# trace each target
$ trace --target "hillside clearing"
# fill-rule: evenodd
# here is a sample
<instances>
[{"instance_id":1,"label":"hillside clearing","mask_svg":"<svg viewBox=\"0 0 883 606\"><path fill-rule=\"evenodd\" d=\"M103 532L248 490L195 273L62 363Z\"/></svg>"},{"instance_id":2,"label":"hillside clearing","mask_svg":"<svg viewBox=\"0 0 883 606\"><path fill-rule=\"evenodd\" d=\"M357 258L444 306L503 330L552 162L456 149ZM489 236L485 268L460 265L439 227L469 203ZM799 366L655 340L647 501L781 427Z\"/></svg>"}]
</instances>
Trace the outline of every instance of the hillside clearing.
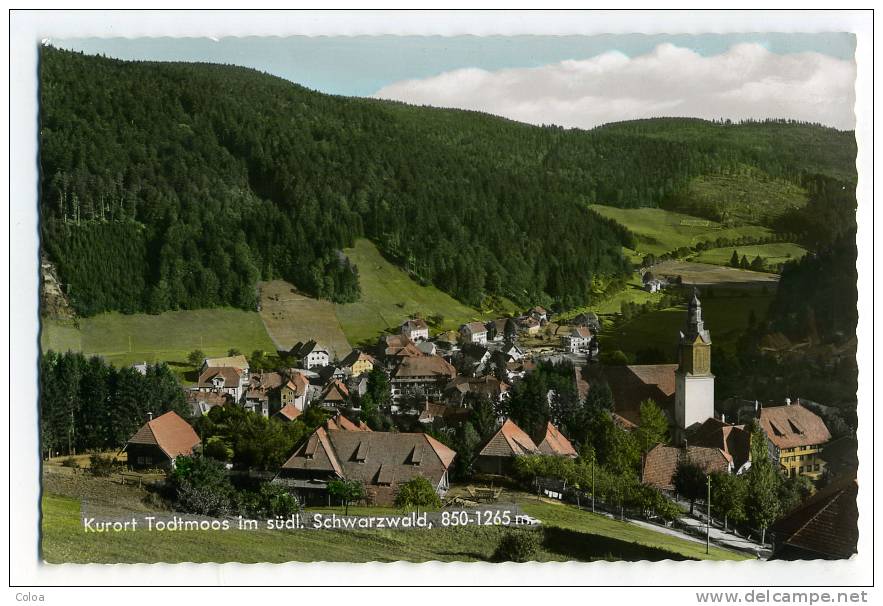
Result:
<instances>
[{"instance_id":1,"label":"hillside clearing","mask_svg":"<svg viewBox=\"0 0 883 606\"><path fill-rule=\"evenodd\" d=\"M787 211L800 208L808 203L808 195L804 189L786 180L774 177L761 170L742 164L733 171L698 176L691 180L687 187L665 203L665 208L718 221L727 224L743 223L770 226Z\"/></svg>"},{"instance_id":2,"label":"hillside clearing","mask_svg":"<svg viewBox=\"0 0 883 606\"><path fill-rule=\"evenodd\" d=\"M291 349L297 342L305 342L312 339L331 350L334 357L343 358L352 350L338 320L333 302L308 297L298 292L291 284L281 280L258 283L261 305L260 316L277 349L286 351Z\"/></svg>"},{"instance_id":3,"label":"hillside clearing","mask_svg":"<svg viewBox=\"0 0 883 606\"><path fill-rule=\"evenodd\" d=\"M681 276L684 285L707 286L733 284L731 285L758 286L766 284L774 288L779 279L777 274L738 269L719 265L676 260L672 260L659 263L651 267L651 271L658 276Z\"/></svg>"},{"instance_id":4,"label":"hillside clearing","mask_svg":"<svg viewBox=\"0 0 883 606\"><path fill-rule=\"evenodd\" d=\"M435 315L443 316L443 320L436 330L456 329L460 324L473 320L488 318L493 314L481 312L460 302L431 285L423 286L412 279L407 273L384 258L374 244L365 239L358 239L353 248L344 249L344 253L358 268L362 294L359 302L335 305L335 311L341 327L349 340L353 345L369 341L373 343L384 331L396 328L411 315L419 314L426 318ZM506 303L510 309L515 309L510 303Z\"/></svg>"},{"instance_id":5,"label":"hillside clearing","mask_svg":"<svg viewBox=\"0 0 883 606\"><path fill-rule=\"evenodd\" d=\"M711 241L721 238L737 238L747 236L753 238L771 237L772 232L764 227L749 225L734 227L725 227L714 221L686 214L655 208L646 208L624 209L594 204L589 207L605 217L615 220L633 232L638 240L638 244L635 254L642 256L648 254L659 255L683 247L691 247L700 242Z\"/></svg>"}]
</instances>

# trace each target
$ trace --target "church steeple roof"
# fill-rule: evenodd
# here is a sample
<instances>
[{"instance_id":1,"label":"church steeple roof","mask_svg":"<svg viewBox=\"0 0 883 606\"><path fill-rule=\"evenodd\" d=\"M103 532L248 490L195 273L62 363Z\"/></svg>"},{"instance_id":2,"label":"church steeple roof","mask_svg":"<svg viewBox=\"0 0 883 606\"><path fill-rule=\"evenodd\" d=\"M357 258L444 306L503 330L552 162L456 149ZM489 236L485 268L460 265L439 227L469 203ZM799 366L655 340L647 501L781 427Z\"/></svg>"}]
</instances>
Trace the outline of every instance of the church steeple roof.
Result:
<instances>
[{"instance_id":1,"label":"church steeple roof","mask_svg":"<svg viewBox=\"0 0 883 606\"><path fill-rule=\"evenodd\" d=\"M698 289L694 288L692 297L688 305L685 328L681 333L681 342L694 342L697 337L707 344L711 343L710 335L709 331L704 328L704 322L702 316L701 302L698 295Z\"/></svg>"}]
</instances>

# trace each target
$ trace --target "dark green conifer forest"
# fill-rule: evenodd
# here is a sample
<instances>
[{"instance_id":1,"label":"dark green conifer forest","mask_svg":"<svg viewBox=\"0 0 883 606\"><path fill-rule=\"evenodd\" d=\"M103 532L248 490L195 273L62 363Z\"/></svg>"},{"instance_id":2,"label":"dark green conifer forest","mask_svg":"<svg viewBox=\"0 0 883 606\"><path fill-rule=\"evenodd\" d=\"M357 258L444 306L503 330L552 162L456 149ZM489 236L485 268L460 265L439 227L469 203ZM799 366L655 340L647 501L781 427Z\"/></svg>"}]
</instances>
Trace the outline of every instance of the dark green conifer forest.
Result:
<instances>
[{"instance_id":1,"label":"dark green conifer forest","mask_svg":"<svg viewBox=\"0 0 883 606\"><path fill-rule=\"evenodd\" d=\"M592 202L627 207L656 206L695 176L746 164L796 182L822 178L854 191L855 135L815 125L782 121L735 124L686 119L643 120L586 130L531 126L480 113L409 106L403 104L321 94L251 69L205 64L126 62L43 47L40 54L40 199L42 248L56 265L73 307L84 316L110 310L156 312L227 305L253 310L257 280L283 278L310 295L345 303L359 298L358 270L339 252L360 236L373 240L387 257L407 268L413 276L475 306L487 295L502 295L522 304L580 305L590 300L598 278L621 276L630 270L620 246L633 244L631 233L586 208ZM800 225L810 238L814 223Z\"/></svg>"}]
</instances>

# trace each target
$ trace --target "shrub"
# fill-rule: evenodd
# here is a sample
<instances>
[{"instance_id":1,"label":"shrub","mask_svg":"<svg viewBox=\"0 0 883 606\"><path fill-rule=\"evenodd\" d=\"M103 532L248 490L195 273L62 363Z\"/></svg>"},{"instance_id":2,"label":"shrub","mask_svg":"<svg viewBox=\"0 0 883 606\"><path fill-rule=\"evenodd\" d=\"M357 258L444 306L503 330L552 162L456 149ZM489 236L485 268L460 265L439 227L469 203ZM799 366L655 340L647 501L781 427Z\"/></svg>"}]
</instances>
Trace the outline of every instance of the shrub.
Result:
<instances>
[{"instance_id":1,"label":"shrub","mask_svg":"<svg viewBox=\"0 0 883 606\"><path fill-rule=\"evenodd\" d=\"M100 477L105 477L110 476L114 469L114 461L112 457L99 455L98 453L90 455L90 471L93 476Z\"/></svg>"},{"instance_id":2,"label":"shrub","mask_svg":"<svg viewBox=\"0 0 883 606\"><path fill-rule=\"evenodd\" d=\"M441 501L435 489L429 481L424 476L416 476L404 483L400 484L395 500L395 505L401 509L407 510L414 509L418 511L422 508L437 508L441 507Z\"/></svg>"},{"instance_id":3,"label":"shrub","mask_svg":"<svg viewBox=\"0 0 883 606\"><path fill-rule=\"evenodd\" d=\"M501 539L494 556L494 560L501 561L526 562L535 560L541 544L540 536L540 532L535 530L520 529L507 531Z\"/></svg>"},{"instance_id":4,"label":"shrub","mask_svg":"<svg viewBox=\"0 0 883 606\"><path fill-rule=\"evenodd\" d=\"M73 457L72 456L65 458L62 462L62 466L65 467L77 469L80 468L80 463Z\"/></svg>"}]
</instances>

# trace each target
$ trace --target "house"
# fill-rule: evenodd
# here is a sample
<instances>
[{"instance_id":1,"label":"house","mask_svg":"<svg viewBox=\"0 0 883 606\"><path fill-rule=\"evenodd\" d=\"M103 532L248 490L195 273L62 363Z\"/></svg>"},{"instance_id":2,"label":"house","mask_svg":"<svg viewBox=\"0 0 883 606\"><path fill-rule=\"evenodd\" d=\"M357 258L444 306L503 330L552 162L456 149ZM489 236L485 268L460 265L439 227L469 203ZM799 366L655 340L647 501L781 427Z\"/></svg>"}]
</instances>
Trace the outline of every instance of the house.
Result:
<instances>
[{"instance_id":1,"label":"house","mask_svg":"<svg viewBox=\"0 0 883 606\"><path fill-rule=\"evenodd\" d=\"M517 362L521 360L525 357L525 352L517 344L510 342L500 350L504 356L506 362Z\"/></svg>"},{"instance_id":2,"label":"house","mask_svg":"<svg viewBox=\"0 0 883 606\"><path fill-rule=\"evenodd\" d=\"M857 477L853 474L836 480L819 491L776 522L770 528L773 544L773 553L770 559L787 560L826 559L848 559L857 552L858 532Z\"/></svg>"},{"instance_id":3,"label":"house","mask_svg":"<svg viewBox=\"0 0 883 606\"><path fill-rule=\"evenodd\" d=\"M497 431L480 450L475 463L476 470L483 473L505 475L511 472L514 457L524 455L539 454L539 450L530 436L508 418Z\"/></svg>"},{"instance_id":4,"label":"house","mask_svg":"<svg viewBox=\"0 0 883 606\"><path fill-rule=\"evenodd\" d=\"M790 476L803 475L815 480L821 476L824 470L824 462L821 456L821 451L824 445L831 440L831 435L821 417L800 404L799 399L793 404L787 398L785 405L772 407L766 406L759 407L758 421L773 446L773 458L777 459L783 473Z\"/></svg>"},{"instance_id":5,"label":"house","mask_svg":"<svg viewBox=\"0 0 883 606\"><path fill-rule=\"evenodd\" d=\"M644 271L642 278L643 289L647 292L652 293L660 292L668 285L668 281L664 278L657 277L650 271Z\"/></svg>"},{"instance_id":6,"label":"house","mask_svg":"<svg viewBox=\"0 0 883 606\"><path fill-rule=\"evenodd\" d=\"M376 362L373 357L355 348L341 363L340 367L347 371L351 377L357 377L361 375L372 371Z\"/></svg>"},{"instance_id":7,"label":"house","mask_svg":"<svg viewBox=\"0 0 883 606\"><path fill-rule=\"evenodd\" d=\"M697 446L689 446L685 448L658 444L645 455L642 471L642 482L661 490L674 491L674 477L678 466L681 461L688 460L696 464L707 474L718 472L732 473L732 460L720 449Z\"/></svg>"},{"instance_id":8,"label":"house","mask_svg":"<svg viewBox=\"0 0 883 606\"><path fill-rule=\"evenodd\" d=\"M392 396L395 401L407 395L422 395L432 398L438 398L444 385L457 374L455 368L440 356L424 356L409 356L401 358L391 375L390 382Z\"/></svg>"},{"instance_id":9,"label":"house","mask_svg":"<svg viewBox=\"0 0 883 606\"><path fill-rule=\"evenodd\" d=\"M430 424L439 418L449 424L455 424L468 419L471 414L471 409L457 406L450 406L438 403L431 402L427 400L424 404L424 406L418 417L418 422L425 424Z\"/></svg>"},{"instance_id":10,"label":"house","mask_svg":"<svg viewBox=\"0 0 883 606\"><path fill-rule=\"evenodd\" d=\"M298 342L290 351L291 355L300 360L304 368L309 369L324 367L330 363L331 357L328 349L321 346L314 340L310 340L305 343Z\"/></svg>"},{"instance_id":11,"label":"house","mask_svg":"<svg viewBox=\"0 0 883 606\"><path fill-rule=\"evenodd\" d=\"M243 369L236 367L216 367L210 366L205 368L199 376L197 386L200 391L211 392L230 395L235 402L239 402L243 397L248 384L248 375Z\"/></svg>"},{"instance_id":12,"label":"house","mask_svg":"<svg viewBox=\"0 0 883 606\"><path fill-rule=\"evenodd\" d=\"M384 356L388 364L396 364L403 357L422 356L423 354L409 338L403 335L389 335L384 338L382 342L384 349Z\"/></svg>"},{"instance_id":13,"label":"house","mask_svg":"<svg viewBox=\"0 0 883 606\"><path fill-rule=\"evenodd\" d=\"M561 337L561 343L564 350L570 353L578 354L581 353L589 353L594 336L589 328L582 326L576 326L570 328L567 334Z\"/></svg>"},{"instance_id":14,"label":"house","mask_svg":"<svg viewBox=\"0 0 883 606\"><path fill-rule=\"evenodd\" d=\"M459 330L459 337L460 343L465 344L473 343L476 344L487 344L487 329L483 323L479 322L471 322L461 326Z\"/></svg>"},{"instance_id":15,"label":"house","mask_svg":"<svg viewBox=\"0 0 883 606\"><path fill-rule=\"evenodd\" d=\"M361 420L358 425L348 419L346 416L339 412L337 412L334 416L330 417L324 424L325 429L328 431L371 431L371 429Z\"/></svg>"},{"instance_id":16,"label":"house","mask_svg":"<svg viewBox=\"0 0 883 606\"><path fill-rule=\"evenodd\" d=\"M499 380L493 376L489 375L481 377L468 377L458 376L452 379L444 388L444 395L447 402L453 405L462 405L464 398L467 394L480 395L493 402L501 402L507 394L510 388L508 384Z\"/></svg>"},{"instance_id":17,"label":"house","mask_svg":"<svg viewBox=\"0 0 883 606\"><path fill-rule=\"evenodd\" d=\"M336 409L347 406L349 402L349 390L343 382L337 379L333 379L324 389L318 401L320 406L325 408Z\"/></svg>"},{"instance_id":18,"label":"house","mask_svg":"<svg viewBox=\"0 0 883 606\"><path fill-rule=\"evenodd\" d=\"M688 442L692 445L720 449L732 459L734 470L737 474L747 470L750 459L750 445L751 435L749 430L743 425L733 425L712 417L706 420L691 436Z\"/></svg>"},{"instance_id":19,"label":"house","mask_svg":"<svg viewBox=\"0 0 883 606\"><path fill-rule=\"evenodd\" d=\"M233 398L229 394L210 391L202 391L198 389L185 389L185 396L186 400L191 409L191 414L195 417L203 414L207 414L212 408L234 402Z\"/></svg>"},{"instance_id":20,"label":"house","mask_svg":"<svg viewBox=\"0 0 883 606\"><path fill-rule=\"evenodd\" d=\"M244 355L238 353L237 355L224 357L212 358L206 358L204 359L200 368L200 374L209 368L230 367L240 369L247 377L249 373L249 367L247 359Z\"/></svg>"},{"instance_id":21,"label":"house","mask_svg":"<svg viewBox=\"0 0 883 606\"><path fill-rule=\"evenodd\" d=\"M551 422L547 422L544 436L537 446L538 451L542 454L571 458L575 458L579 455L571 443Z\"/></svg>"},{"instance_id":22,"label":"house","mask_svg":"<svg viewBox=\"0 0 883 606\"><path fill-rule=\"evenodd\" d=\"M298 418L302 413L301 409L297 408L294 404L287 404L273 415L274 418L286 422L291 422Z\"/></svg>"},{"instance_id":23,"label":"house","mask_svg":"<svg viewBox=\"0 0 883 606\"><path fill-rule=\"evenodd\" d=\"M449 487L448 471L456 456L455 452L428 435L420 433L353 431L329 431L320 426L307 440L283 465L274 482L297 494L301 502L307 504L330 504L330 497L327 492L327 483L331 480L341 478L358 481L365 487L366 500L373 505L393 506L399 486L417 476L425 477L441 497Z\"/></svg>"},{"instance_id":24,"label":"house","mask_svg":"<svg viewBox=\"0 0 883 606\"><path fill-rule=\"evenodd\" d=\"M128 441L124 449L127 454L129 466L133 468L166 468L174 466L175 459L179 456L188 456L192 454L194 448L200 444L200 439L189 423L172 410L154 419L151 417Z\"/></svg>"},{"instance_id":25,"label":"house","mask_svg":"<svg viewBox=\"0 0 883 606\"><path fill-rule=\"evenodd\" d=\"M519 329L520 332L528 336L535 336L540 333L541 325L539 320L531 316L527 316L520 319L518 323Z\"/></svg>"},{"instance_id":26,"label":"house","mask_svg":"<svg viewBox=\"0 0 883 606\"><path fill-rule=\"evenodd\" d=\"M266 392L259 390L247 390L244 399L242 403L243 407L252 412L254 412L268 418L270 414L270 405L269 396Z\"/></svg>"},{"instance_id":27,"label":"house","mask_svg":"<svg viewBox=\"0 0 883 606\"><path fill-rule=\"evenodd\" d=\"M430 341L421 341L416 344L417 349L424 355L428 355L430 356L437 355L438 351L438 348L436 344Z\"/></svg>"},{"instance_id":28,"label":"house","mask_svg":"<svg viewBox=\"0 0 883 606\"><path fill-rule=\"evenodd\" d=\"M548 313L546 309L540 306L534 306L527 314L528 316L536 320L542 324L548 323Z\"/></svg>"},{"instance_id":29,"label":"house","mask_svg":"<svg viewBox=\"0 0 883 606\"><path fill-rule=\"evenodd\" d=\"M429 339L429 328L427 324L423 319L417 318L413 318L405 321L400 328L400 334L406 337L415 343Z\"/></svg>"},{"instance_id":30,"label":"house","mask_svg":"<svg viewBox=\"0 0 883 606\"><path fill-rule=\"evenodd\" d=\"M304 374L297 372L291 372L288 379L280 388L280 403L283 408L288 405L292 405L302 412L309 402L309 392L310 384L308 379Z\"/></svg>"},{"instance_id":31,"label":"house","mask_svg":"<svg viewBox=\"0 0 883 606\"><path fill-rule=\"evenodd\" d=\"M142 375L146 375L149 365L145 360L140 363L132 364L132 368Z\"/></svg>"},{"instance_id":32,"label":"house","mask_svg":"<svg viewBox=\"0 0 883 606\"><path fill-rule=\"evenodd\" d=\"M600 324L600 320L596 313L592 312L585 312L577 315L570 321L570 324L574 326L584 326L590 329L594 334L598 334L601 328Z\"/></svg>"}]
</instances>

